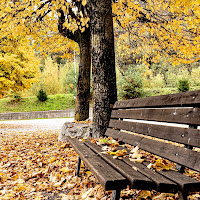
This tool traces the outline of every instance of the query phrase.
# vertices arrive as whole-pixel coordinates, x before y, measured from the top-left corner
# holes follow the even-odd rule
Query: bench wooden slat
[[[132,166],[136,167],[141,173],[145,175],[151,179],[156,183],[157,187],[156,191],[157,190],[159,192],[172,193],[176,193],[178,191],[178,187],[176,183],[174,182],[173,182],[167,178],[166,178],[160,174],[148,168],[144,165],[140,163],[135,162],[131,162],[129,159],[125,158],[123,158],[123,161],[129,165]]]
[[[126,178],[125,178],[115,170],[108,164],[96,154],[91,150],[82,142],[68,136],[67,139],[70,143],[74,149],[80,157],[90,170],[95,176],[104,188],[106,190],[112,190],[123,189],[127,187],[127,182]]]
[[[200,182],[185,175],[175,171],[170,170],[172,171],[159,171],[158,173],[162,174],[163,175],[171,180],[175,182],[179,185],[180,189],[180,191],[183,191],[181,192],[188,194],[186,193],[193,192],[198,192],[200,187]]]
[[[134,188],[138,187],[140,189],[148,188],[155,189],[160,192],[164,192],[175,193],[177,190],[177,185],[173,182],[158,173],[155,172],[151,170],[142,164],[129,161],[128,159],[123,158],[123,161],[117,159],[113,159],[110,155],[106,155],[101,153],[102,151],[100,147],[87,141],[86,144],[102,157],[104,159],[112,166],[125,176],[131,183],[133,189]],[[139,173],[139,177],[141,180],[141,174],[149,178],[144,181],[143,180],[143,184],[147,181],[148,186],[142,185],[138,186],[137,179]],[[133,165],[139,171],[136,171],[132,169]],[[149,179],[153,181],[155,183],[150,182],[149,183]],[[127,165],[129,166],[131,167],[127,167]]]
[[[153,181],[142,174],[140,172],[133,170],[134,169],[125,163],[117,159],[114,159],[109,155],[102,154],[102,148],[88,141],[85,141],[86,145],[89,147],[99,155],[108,163],[120,173],[125,177],[127,178],[131,187],[132,188],[137,189],[141,189],[145,190],[150,189],[148,190],[156,189],[156,185]]]
[[[154,108],[148,108],[144,109],[124,110],[113,110],[111,116],[111,118],[123,118],[130,119],[147,120],[163,122],[179,123],[184,124],[200,125],[200,108],[168,108],[162,109],[158,108],[152,109]]]
[[[115,130],[111,129],[107,129],[106,134],[106,136],[110,136],[114,138],[124,142],[132,145],[135,146],[139,145],[140,148],[156,155],[158,155],[165,158],[177,163],[188,167],[194,170],[199,171],[200,171],[200,152],[195,152],[195,151],[170,144],[150,139],[138,136],[120,131]]]
[[[112,127],[117,129],[121,129],[134,132],[137,133],[141,133],[141,134],[155,137],[184,144],[185,144],[196,147],[200,147],[200,130],[198,129],[186,128],[178,127],[168,126],[153,124],[140,123],[136,122],[131,122],[119,120],[114,120],[110,119],[109,127]]]
[[[192,105],[196,107],[199,107],[200,105],[200,91],[192,91],[188,92],[174,94],[158,96],[154,96],[145,98],[139,98],[130,100],[118,101],[115,103],[113,108],[115,109],[124,108],[129,108],[136,107],[134,108],[151,107],[155,107],[174,106],[185,106]]]

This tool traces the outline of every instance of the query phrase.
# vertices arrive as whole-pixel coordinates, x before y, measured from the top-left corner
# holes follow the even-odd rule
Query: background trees
[[[104,0],[100,2],[90,0],[86,1],[84,0],[80,1],[74,0],[70,1],[42,0],[20,2],[15,0],[11,2],[4,1],[0,3],[1,23],[1,38],[9,37],[11,33],[8,27],[12,27],[15,32],[28,37],[37,51],[38,55],[44,55],[50,52],[59,52],[66,57],[70,59],[79,44],[80,50],[80,66],[77,91],[76,119],[81,120],[86,118],[89,106],[88,101],[89,94],[90,60],[92,55],[93,77],[94,101],[94,123],[96,135],[103,133],[106,128],[109,118],[110,112],[110,108],[116,99],[116,90],[114,48],[112,25],[112,14],[113,14],[115,25],[116,47],[119,67],[122,75],[126,75],[125,71],[130,67],[134,68],[141,72],[144,86],[155,85],[162,87],[167,86],[170,81],[170,73],[176,72],[168,65],[187,70],[190,76],[194,73],[192,67],[194,63],[199,63],[199,38],[199,24],[200,20],[199,11],[199,0],[189,1],[185,0],[181,1],[177,0],[168,1],[160,0],[159,1],[149,0],[142,1],[136,0],[120,0],[112,4],[114,12],[112,13],[111,0]]]
[[[23,37],[17,36],[13,34],[12,33],[9,37],[1,38],[0,55],[0,97],[2,97],[9,93],[11,91],[15,93],[16,96],[18,92],[19,92],[24,90],[30,88],[35,81],[36,83],[39,74],[38,61],[34,54],[34,51],[30,45],[29,47],[29,43],[27,39]]]

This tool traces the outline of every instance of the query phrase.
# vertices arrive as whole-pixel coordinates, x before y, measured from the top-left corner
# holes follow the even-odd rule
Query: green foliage
[[[37,95],[40,89],[43,88],[46,92],[48,95],[52,95],[62,93],[71,93],[75,95],[76,91],[76,87],[78,75],[77,72],[75,77],[74,63],[67,62],[64,64],[58,64],[51,59],[53,58],[48,57],[45,59],[41,61],[40,68],[42,69],[40,79],[39,77],[39,82],[35,83],[32,88],[31,88],[26,92],[24,96],[33,96]],[[78,69],[75,70],[78,71]]]
[[[162,74],[158,74],[152,77],[151,78],[151,87],[156,88],[164,88],[165,87],[164,76]]]
[[[120,81],[119,82],[119,94],[122,99],[131,99],[144,96],[143,95],[143,81],[140,73],[139,73],[132,68],[130,68],[125,72],[124,76],[122,76]]]
[[[200,86],[200,67],[197,68],[193,69],[192,70],[190,80],[191,87],[192,86]]]
[[[190,87],[189,80],[187,79],[180,79],[179,81],[178,88],[179,92],[184,92],[189,91]]]
[[[75,75],[74,64],[72,63],[67,63],[66,65],[62,66],[61,71],[62,76],[61,78],[61,82],[63,90],[63,92],[67,93],[71,93],[75,95],[76,94],[76,90],[78,75],[77,71],[79,70],[76,70],[76,74]]]
[[[39,90],[37,97],[39,101],[43,102],[47,100],[48,99],[47,96],[46,92],[41,89],[42,90]]]
[[[166,87],[164,88],[144,88],[144,96],[146,97],[153,96],[157,96],[169,94],[177,93],[177,89],[175,88],[170,87]]]
[[[6,98],[0,99],[0,111],[1,113],[12,112],[21,112],[38,111],[57,110],[74,109],[75,107],[75,99],[73,94],[59,94],[55,95],[48,95],[48,97],[47,101],[43,102],[38,101],[37,97],[35,96],[22,98],[20,102],[13,101],[13,98],[7,97],[9,98]]]

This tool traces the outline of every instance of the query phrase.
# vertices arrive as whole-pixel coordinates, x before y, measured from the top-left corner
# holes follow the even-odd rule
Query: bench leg
[[[82,158],[78,157],[78,161],[77,165],[76,176],[79,176],[80,168],[81,163],[81,159]]]
[[[179,199],[182,200],[187,200],[187,194],[184,194],[180,191],[178,191]]]
[[[112,192],[112,196],[111,200],[119,200],[120,198],[120,194],[121,190],[119,189],[117,190],[113,190]]]

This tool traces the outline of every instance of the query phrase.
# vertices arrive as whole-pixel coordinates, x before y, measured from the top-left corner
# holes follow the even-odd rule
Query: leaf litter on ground
[[[0,200],[9,200],[34,199],[39,200],[52,199],[50,200],[59,199],[63,200],[82,199],[89,200],[96,199],[94,200],[101,199],[102,200],[111,199],[111,191],[104,191],[103,187],[99,184],[91,172],[87,169],[83,163],[81,165],[81,172],[80,170],[81,177],[76,177],[75,173],[77,165],[78,156],[69,143],[57,142],[58,135],[58,131],[37,131],[17,132],[16,130],[12,132],[10,127],[10,132],[5,134],[0,132],[0,140],[1,144],[0,149]],[[156,192],[142,191],[127,188],[121,192],[122,199],[134,199],[155,198],[159,195],[167,197]],[[100,143],[107,143],[110,148],[110,154],[115,156],[118,158],[124,156],[128,156],[126,150],[115,150],[118,145],[119,147],[119,142],[111,138],[100,140]],[[136,147],[131,146],[132,154],[138,153],[142,155],[139,149],[132,150]],[[177,195],[173,195],[163,199],[177,199]],[[198,199],[199,192],[190,197],[193,199]],[[129,157],[134,157],[133,155]]]

